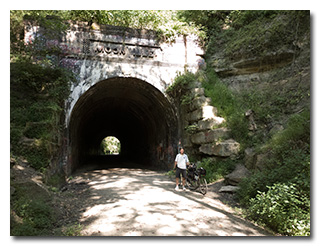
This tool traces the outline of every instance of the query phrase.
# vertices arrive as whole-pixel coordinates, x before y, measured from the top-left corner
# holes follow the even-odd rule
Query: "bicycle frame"
[[[197,168],[197,165],[194,163],[189,166],[187,170],[187,180],[186,178],[187,187],[191,190],[196,190],[199,188],[200,191],[203,195],[206,194],[207,190],[207,183],[205,177],[206,173],[205,169],[201,168]]]

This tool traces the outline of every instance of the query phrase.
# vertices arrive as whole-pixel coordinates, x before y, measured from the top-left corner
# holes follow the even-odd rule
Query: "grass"
[[[11,236],[47,236],[52,234],[52,230],[55,226],[56,220],[56,215],[55,211],[51,206],[51,198],[46,191],[43,190],[34,183],[29,182],[24,184],[24,186],[14,185],[15,189],[15,193],[11,199],[11,222],[10,226]],[[17,216],[13,216],[14,213]]]

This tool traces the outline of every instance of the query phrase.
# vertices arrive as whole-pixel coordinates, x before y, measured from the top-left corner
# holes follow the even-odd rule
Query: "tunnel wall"
[[[174,42],[161,42],[158,35],[153,30],[140,30],[121,27],[102,25],[97,25],[93,28],[85,22],[70,22],[70,29],[59,36],[47,36],[45,29],[30,21],[25,21],[25,44],[31,44],[38,39],[44,48],[52,48],[62,51],[58,56],[53,55],[49,58],[53,63],[72,71],[77,79],[70,85],[70,94],[65,103],[65,124],[66,140],[63,149],[61,165],[68,174],[74,169],[77,163],[82,163],[82,156],[89,156],[84,153],[96,151],[96,142],[100,141],[98,135],[94,130],[92,134],[96,136],[92,139],[84,132],[85,127],[101,129],[99,125],[90,124],[95,120],[85,120],[97,117],[96,122],[107,121],[99,116],[99,110],[106,109],[109,113],[121,118],[120,112],[125,112],[118,109],[113,112],[110,107],[96,107],[89,102],[97,100],[91,94],[97,93],[94,88],[98,88],[107,81],[111,82],[124,80],[129,83],[133,81],[142,92],[150,91],[154,94],[153,99],[142,102],[133,99],[136,103],[132,110],[127,111],[131,117],[129,121],[140,131],[140,135],[146,140],[140,141],[141,145],[136,145],[137,151],[145,152],[148,160],[154,159],[164,161],[166,152],[172,152],[169,147],[169,142],[174,142],[178,128],[170,126],[174,121],[170,115],[176,115],[170,111],[172,107],[164,95],[165,90],[173,83],[177,74],[187,71],[196,72],[202,61],[203,50],[199,47],[196,36],[176,36]],[[124,152],[131,156],[130,148],[125,147],[134,145],[118,132],[111,133],[117,137],[124,143]],[[144,106],[147,101],[153,102],[152,107],[160,112],[159,116],[151,110],[147,110]],[[139,117],[139,113],[148,119],[148,123],[144,124]],[[114,97],[110,96],[102,100],[97,103],[104,103]],[[138,87],[143,84],[157,90]],[[82,132],[78,137],[74,128]],[[143,147],[141,143],[146,143],[151,146]],[[104,138],[107,132],[101,132]],[[86,105],[93,105],[92,110]],[[133,87],[129,87],[134,91],[138,91]],[[129,120],[124,116],[123,121]],[[150,137],[149,133],[157,136]],[[146,130],[140,129],[142,125]],[[108,128],[114,128],[110,124]],[[87,139],[91,144],[86,143]],[[144,109],[139,112],[139,108]]]
[[[141,30],[111,26],[99,26],[94,31],[84,23],[71,23],[71,27],[61,39],[59,46],[64,52],[65,56],[61,57],[60,65],[72,70],[76,75],[76,81],[71,86],[71,93],[66,103],[66,126],[69,123],[71,112],[79,97],[95,84],[102,80],[117,77],[131,77],[140,79],[156,87],[159,91],[164,92],[173,82],[178,73],[183,73],[187,70],[191,72],[196,72],[202,60],[203,50],[199,47],[196,36],[176,36],[174,42],[167,43],[159,41],[159,38],[155,32],[151,30]],[[29,28],[31,32],[35,29]],[[29,37],[32,33],[27,33]]]
[[[68,127],[69,151],[67,166],[68,173],[72,173],[76,169],[85,165],[92,165],[97,159],[101,141],[105,137],[111,135],[117,137],[121,143],[121,155],[118,157],[124,162],[136,163],[142,166],[168,170],[172,168],[174,159],[176,152],[179,132],[178,125],[178,116],[176,110],[173,105],[168,99],[159,89],[143,80],[131,77],[116,77],[104,80],[97,83],[80,96],[77,102],[73,108]]]

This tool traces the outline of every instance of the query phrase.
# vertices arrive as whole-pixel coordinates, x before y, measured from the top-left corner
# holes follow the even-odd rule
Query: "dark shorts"
[[[186,178],[186,169],[181,169],[177,167],[176,172],[176,178],[180,178],[180,174],[182,174],[182,177],[185,178]]]

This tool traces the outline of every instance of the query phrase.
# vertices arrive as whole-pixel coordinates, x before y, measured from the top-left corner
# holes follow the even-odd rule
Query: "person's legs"
[[[182,175],[183,177],[182,182],[183,186],[183,190],[187,190],[185,189],[186,177],[186,170],[182,170]]]
[[[176,171],[176,185],[175,190],[178,190],[179,189],[179,185],[180,177],[181,169],[177,168]]]

